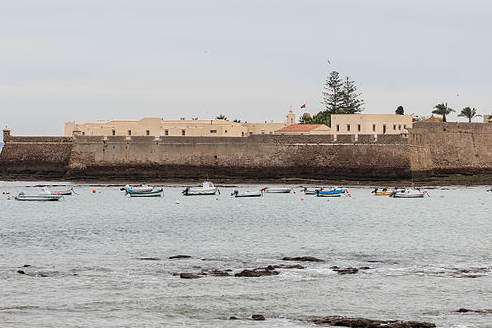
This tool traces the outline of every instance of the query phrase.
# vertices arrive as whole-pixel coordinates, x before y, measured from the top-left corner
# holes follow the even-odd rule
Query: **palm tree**
[[[468,119],[471,124],[472,119],[475,117],[481,117],[481,115],[477,113],[477,112],[476,108],[474,108],[466,107],[462,109],[460,114],[457,116],[461,117],[465,117],[468,118]]]
[[[215,118],[218,120],[227,120],[227,117],[225,115],[221,114]]]
[[[442,104],[438,104],[434,107],[435,109],[431,112],[434,114],[440,115],[443,116],[443,122],[447,122],[446,119],[446,115],[448,115],[452,112],[456,112],[452,108],[448,107],[447,103],[440,103]]]

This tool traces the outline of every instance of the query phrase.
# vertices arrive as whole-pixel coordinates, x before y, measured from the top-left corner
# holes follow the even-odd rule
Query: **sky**
[[[321,95],[326,78],[333,69],[355,81],[365,103],[363,113],[392,113],[401,104],[407,112],[427,116],[437,103],[446,102],[458,112],[465,106],[476,107],[482,115],[492,113],[492,43],[489,38],[492,27],[492,0],[230,0],[0,0],[0,124],[11,128],[13,135],[61,135],[66,121],[133,120],[148,117],[210,119],[220,114],[247,122],[282,121],[290,108],[299,116],[303,103],[307,112],[315,113],[322,109]],[[465,120],[454,113],[447,121]]]

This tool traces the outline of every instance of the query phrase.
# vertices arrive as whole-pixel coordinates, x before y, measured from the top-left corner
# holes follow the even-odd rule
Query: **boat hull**
[[[163,189],[161,189],[157,190],[148,192],[133,192],[129,193],[130,197],[140,198],[155,197],[162,197],[163,195]]]
[[[60,200],[63,196],[64,195],[19,195],[15,197],[16,200],[21,201],[56,201]]]
[[[261,197],[262,195],[262,193],[260,192],[256,193],[242,193],[242,194],[240,193],[235,195],[236,198],[240,198],[257,197]]]
[[[401,193],[403,194],[396,194],[391,197],[395,198],[423,198],[424,196],[424,194],[407,194]]]
[[[291,193],[292,189],[290,188],[269,188],[264,191],[267,193]]]

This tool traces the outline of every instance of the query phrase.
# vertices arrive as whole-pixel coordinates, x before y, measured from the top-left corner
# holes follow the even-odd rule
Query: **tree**
[[[464,117],[468,118],[468,119],[471,124],[472,119],[475,117],[481,117],[481,115],[477,113],[477,109],[475,108],[466,107],[464,108],[463,108],[458,116],[460,117]]]
[[[323,93],[322,91],[323,99],[322,104],[324,104],[327,113],[333,114],[337,113],[340,108],[341,110],[342,102],[342,82],[337,71],[331,71],[330,75],[326,81]]]
[[[431,112],[434,114],[440,115],[443,117],[442,120],[443,122],[447,122],[446,117],[447,114],[448,116],[451,112],[455,112],[455,110],[449,107],[448,107],[447,103],[439,103],[441,104],[437,104],[434,108],[436,108]]]
[[[216,119],[219,120],[227,120],[227,117],[225,115],[221,114],[217,116]]]
[[[398,106],[396,110],[395,109],[395,114],[400,115],[404,115],[404,110],[403,106]]]
[[[358,93],[357,88],[355,85],[355,82],[350,80],[349,77],[346,77],[342,85],[341,90],[341,102],[340,109],[335,113],[340,114],[355,114],[359,113],[363,110],[362,106],[364,102],[361,98],[360,100],[361,93]]]

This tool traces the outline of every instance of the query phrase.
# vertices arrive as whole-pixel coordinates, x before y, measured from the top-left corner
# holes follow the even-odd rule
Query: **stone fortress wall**
[[[324,179],[342,178],[355,180],[400,179],[438,174],[467,173],[492,173],[492,125],[480,123],[462,123],[418,122],[409,131],[408,139],[397,135],[359,135],[357,139],[350,135],[338,135],[335,141],[331,135],[306,135],[298,136],[276,135],[254,135],[247,137],[185,137],[117,136],[101,137],[89,136],[63,137],[23,137],[4,135],[5,145],[0,156],[0,174],[7,177],[13,175],[53,178],[98,179],[108,178],[131,179],[203,179],[207,177],[214,179],[236,178],[241,179],[274,179],[279,178]]]

